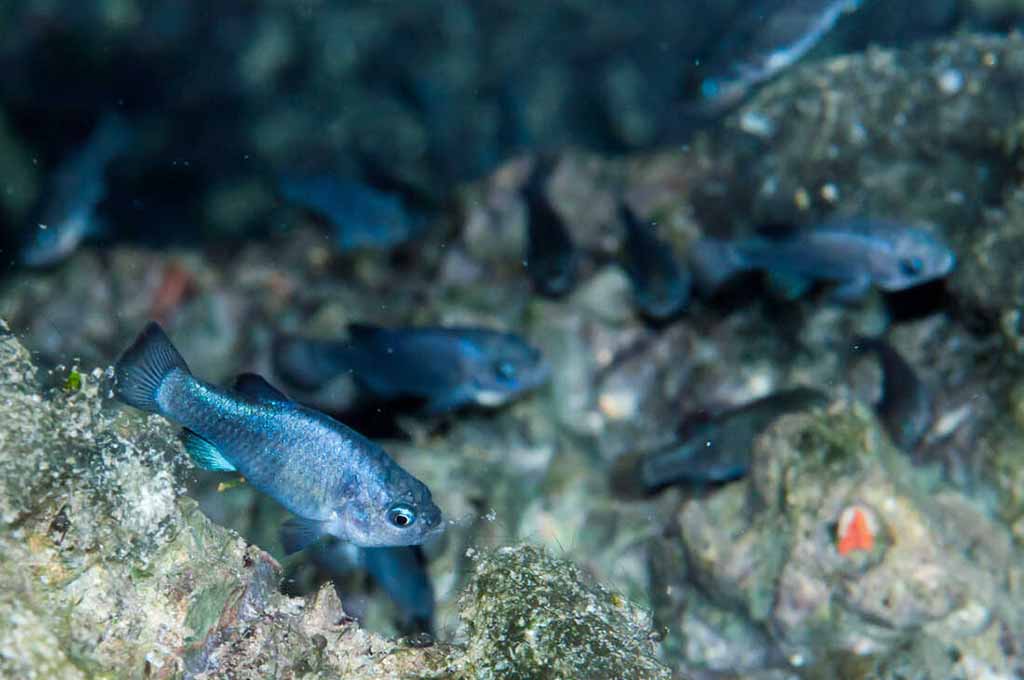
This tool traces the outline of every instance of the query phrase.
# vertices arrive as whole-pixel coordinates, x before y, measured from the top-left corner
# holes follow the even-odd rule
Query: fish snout
[[[444,531],[445,527],[441,510],[436,506],[432,506],[423,512],[422,516],[422,520],[427,530],[428,535],[433,535],[438,534]]]

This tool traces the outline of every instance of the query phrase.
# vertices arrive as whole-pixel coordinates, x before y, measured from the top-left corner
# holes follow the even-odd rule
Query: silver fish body
[[[811,229],[796,231],[777,238],[758,237],[728,241],[705,238],[697,242],[691,253],[691,260],[699,285],[708,294],[741,272],[761,270],[792,283],[822,281],[838,283],[836,298],[847,302],[861,297],[873,285],[885,291],[899,291],[946,276],[955,268],[956,255],[939,239],[928,231],[889,220],[856,218],[834,220]]]

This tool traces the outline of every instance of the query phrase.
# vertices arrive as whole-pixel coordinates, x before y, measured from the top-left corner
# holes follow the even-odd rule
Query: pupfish
[[[337,576],[346,574],[357,569],[365,571],[393,602],[399,614],[399,628],[405,633],[423,632],[432,633],[435,604],[435,596],[432,582],[426,567],[426,559],[420,546],[361,548],[338,541],[326,541],[312,551],[313,560],[330,575]]]
[[[633,286],[633,298],[638,309],[646,316],[655,320],[664,320],[676,316],[686,309],[690,297],[691,277],[687,269],[681,266],[673,253],[671,245],[658,238],[653,231],[651,226],[640,221],[630,208],[620,204],[619,214],[626,231],[621,262]]]
[[[285,176],[280,181],[279,186],[283,198],[320,216],[330,225],[335,246],[340,253],[362,249],[387,250],[413,239],[425,226],[425,220],[411,212],[398,194],[379,190],[362,183],[323,174],[302,176]]]
[[[100,121],[82,147],[67,157],[55,170],[29,236],[20,252],[20,262],[29,267],[45,267],[59,263],[74,253],[84,240],[103,231],[96,214],[97,208],[106,196],[106,175],[108,165],[128,149],[131,139],[129,127],[120,115],[108,112]]]
[[[740,273],[757,270],[766,272],[789,291],[789,297],[799,297],[815,280],[838,284],[832,296],[838,301],[849,302],[862,298],[872,285],[884,291],[899,291],[947,276],[956,266],[956,256],[949,247],[929,231],[894,221],[868,218],[833,219],[814,228],[789,230],[774,236],[757,236],[730,241],[707,238],[699,240],[691,250],[691,262],[697,281],[704,292],[710,294]]]
[[[722,112],[740,103],[754,87],[771,79],[797,62],[826,36],[844,14],[857,11],[863,0],[761,0],[745,4],[747,8],[733,28],[734,42],[742,46],[713,75],[703,78],[700,84],[700,100],[702,108],[709,113]]]
[[[208,470],[239,471],[253,487],[271,497],[295,515],[282,529],[282,539],[288,553],[295,552],[328,534],[362,547],[418,545],[443,530],[442,516],[427,487],[397,464],[383,449],[331,417],[291,401],[262,378],[251,373],[240,377],[233,389],[225,389],[195,378],[160,326],[151,321],[115,365],[115,395],[123,402],[146,412],[157,413],[186,428],[183,436],[186,450],[198,466]]]
[[[825,405],[828,401],[826,395],[814,389],[801,387],[774,393],[718,415],[691,428],[684,438],[655,450],[630,453],[617,460],[613,466],[611,485],[619,495],[627,497],[648,496],[672,484],[702,484],[727,482],[745,476],[750,468],[751,452],[755,438],[775,420],[784,414]]]
[[[561,217],[554,208],[547,193],[547,182],[551,174],[550,162],[542,159],[537,162],[520,193],[527,207],[527,235],[524,259],[528,275],[536,291],[545,296],[556,298],[568,294],[575,285],[579,263],[579,253]]]
[[[889,344],[882,339],[861,337],[854,340],[852,349],[857,353],[873,353],[878,359],[882,375],[882,396],[874,408],[894,443],[905,451],[911,452],[916,449],[932,425],[934,414],[932,393],[919,377],[913,367]]]
[[[386,401],[407,398],[421,400],[426,412],[439,413],[470,405],[498,407],[546,383],[550,372],[549,365],[539,351],[514,334],[473,327],[408,327],[390,328],[353,324],[348,327],[348,338],[343,340],[319,340],[283,336],[277,339],[273,353],[276,372],[287,382],[301,389],[315,390],[341,374],[351,374],[360,386],[374,398]]]

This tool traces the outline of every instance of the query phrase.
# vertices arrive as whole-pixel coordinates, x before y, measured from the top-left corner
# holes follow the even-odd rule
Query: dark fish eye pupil
[[[495,370],[499,378],[507,380],[512,380],[515,376],[515,368],[513,364],[507,361],[502,361],[497,364]]]
[[[415,514],[410,510],[404,507],[396,507],[390,511],[389,516],[391,523],[398,527],[403,528],[412,524],[415,519]]]
[[[923,271],[924,266],[921,258],[906,258],[900,261],[900,266],[904,274],[911,276],[919,274]]]

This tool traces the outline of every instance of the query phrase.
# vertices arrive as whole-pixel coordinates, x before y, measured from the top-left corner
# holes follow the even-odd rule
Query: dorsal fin
[[[248,397],[270,401],[287,402],[291,401],[288,397],[274,387],[260,375],[253,373],[242,373],[237,376],[233,385],[234,390]]]
[[[349,323],[347,329],[350,339],[356,341],[371,341],[379,334],[386,330],[381,327],[370,324],[360,323]]]

